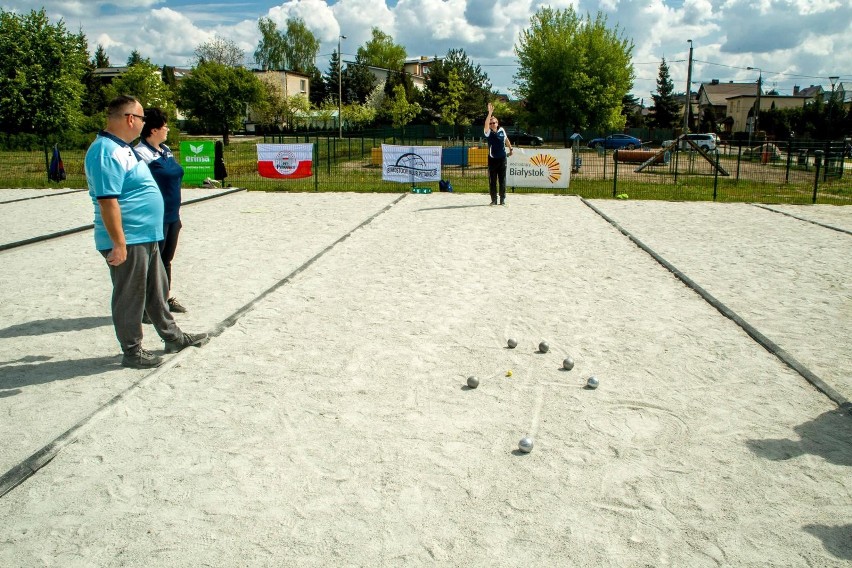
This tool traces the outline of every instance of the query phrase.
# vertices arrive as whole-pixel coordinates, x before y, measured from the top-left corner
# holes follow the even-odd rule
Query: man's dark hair
[[[139,101],[136,98],[129,95],[120,95],[109,102],[107,109],[107,115],[111,118],[115,118],[123,116],[126,111],[127,113],[127,106],[134,105]]]
[[[145,121],[143,128],[140,135],[142,139],[146,139],[150,136],[153,129],[161,128],[167,124],[168,118],[166,114],[160,108],[154,107],[144,109]]]

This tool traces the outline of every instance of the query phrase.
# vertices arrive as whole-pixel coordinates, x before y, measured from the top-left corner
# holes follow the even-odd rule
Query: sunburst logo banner
[[[570,149],[515,149],[507,162],[507,185],[513,187],[527,187],[565,189],[569,187],[572,153]]]

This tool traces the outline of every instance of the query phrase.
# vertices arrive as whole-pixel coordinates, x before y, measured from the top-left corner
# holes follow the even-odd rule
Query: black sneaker
[[[162,364],[163,360],[162,358],[142,348],[141,348],[134,352],[124,353],[122,360],[121,366],[130,368],[141,369],[155,368]]]
[[[495,206],[493,205],[497,205],[497,202],[495,201],[491,201],[490,205]]]
[[[199,347],[205,344],[209,341],[209,337],[207,333],[193,334],[183,333],[179,340],[173,341],[165,341],[165,353],[176,353],[188,347]]]
[[[178,302],[176,298],[172,297],[167,300],[168,305],[170,312],[175,313],[186,313],[187,309]]]

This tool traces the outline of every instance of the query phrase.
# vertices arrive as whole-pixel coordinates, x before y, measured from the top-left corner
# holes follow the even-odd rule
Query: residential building
[[[721,126],[723,131],[729,133],[734,131],[732,121],[726,120],[728,116],[728,98],[737,96],[750,95],[756,98],[758,86],[756,82],[742,83],[727,82],[723,83],[715,79],[708,83],[702,83],[698,91],[698,111],[697,120],[701,121],[708,110],[712,113],[714,121]]]
[[[727,98],[727,112],[723,123],[727,132],[742,132],[747,131],[750,117],[752,118],[757,107],[757,97],[755,93],[750,95],[739,95]],[[771,110],[803,107],[812,97],[796,95],[792,96],[772,95],[761,94],[759,112],[765,112]],[[758,128],[760,128],[760,123],[758,115]]]

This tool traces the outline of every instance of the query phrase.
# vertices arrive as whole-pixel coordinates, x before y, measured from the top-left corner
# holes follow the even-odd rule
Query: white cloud
[[[752,81],[757,77],[744,67],[761,67],[768,84],[773,81],[781,92],[792,92],[792,85],[828,84],[828,75],[839,75],[848,83],[852,82],[852,66],[847,55],[852,51],[852,3],[848,0],[557,0],[401,0],[390,7],[385,0],[341,0],[331,5],[323,0],[285,0],[264,13],[260,2],[242,1],[238,4],[220,0],[177,7],[164,0],[135,0],[131,6],[98,0],[41,0],[52,22],[63,18],[68,30],[84,29],[92,52],[100,42],[116,65],[122,63],[134,48],[158,64],[187,65],[197,45],[217,35],[233,40],[247,53],[248,64],[259,39],[256,19],[267,14],[282,28],[288,17],[301,17],[322,43],[317,65],[324,72],[341,32],[348,37],[343,42],[344,57],[348,59],[370,38],[371,27],[378,27],[407,48],[408,57],[443,55],[451,48],[461,49],[490,76],[494,87],[504,92],[511,89],[516,62],[513,49],[521,30],[529,26],[530,16],[541,6],[563,9],[572,6],[580,16],[605,11],[610,26],[618,25],[634,43],[635,95],[648,100],[655,86],[660,59],[666,56],[677,91],[685,88],[689,39],[694,43],[693,90],[703,80]],[[24,13],[31,11],[32,0],[0,0],[6,10]]]

